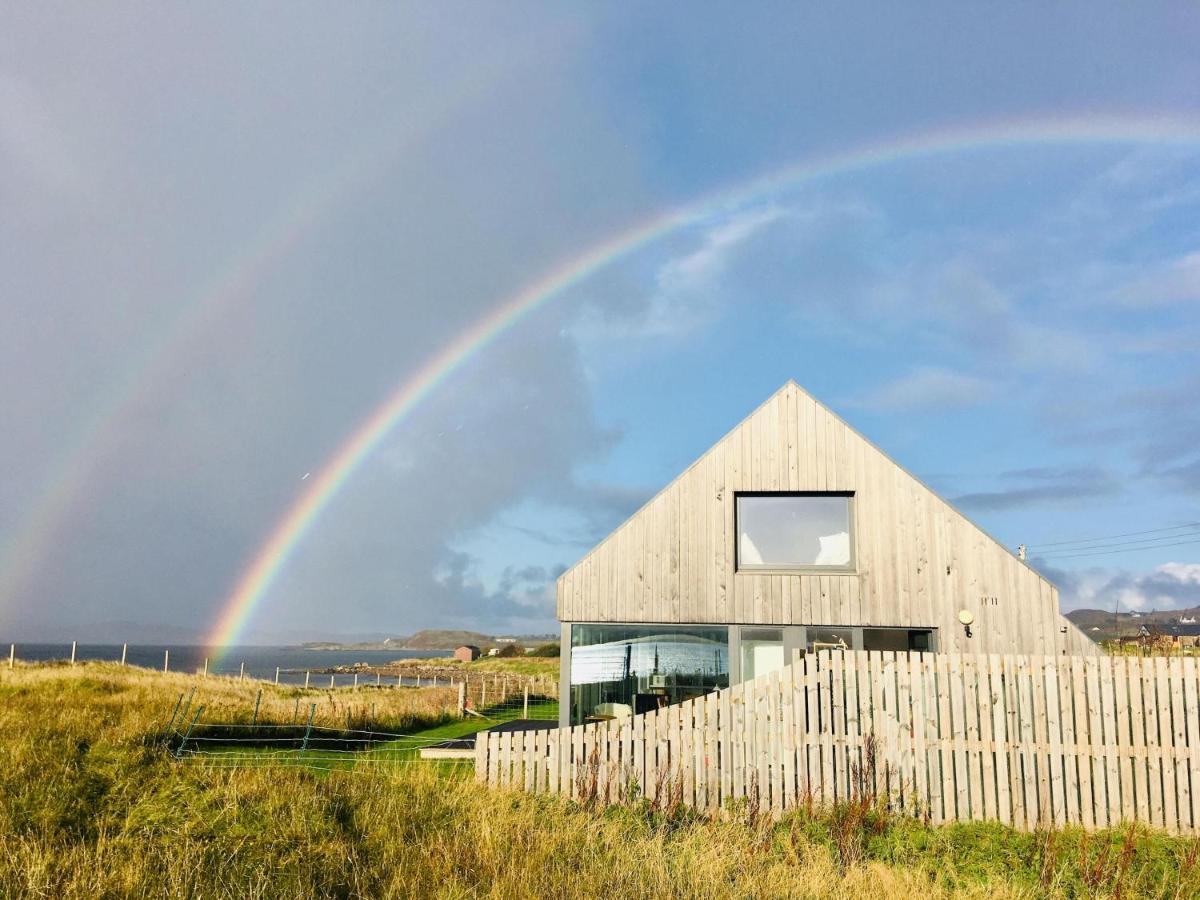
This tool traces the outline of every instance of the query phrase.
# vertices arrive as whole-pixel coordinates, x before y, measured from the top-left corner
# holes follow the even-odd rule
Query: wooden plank
[[[1114,674],[1111,657],[1102,657],[1100,661],[1100,701],[1104,732],[1104,753],[1106,780],[1107,822],[1114,824],[1120,821],[1121,815],[1120,793],[1116,727]]]
[[[1146,740],[1146,757],[1148,786],[1149,808],[1147,821],[1154,826],[1164,827],[1164,807],[1158,713],[1157,690],[1154,674],[1154,663],[1152,658],[1139,658]]]
[[[972,746],[978,745],[980,739],[978,700],[978,675],[975,664],[977,657],[970,655],[966,655],[961,658],[960,667],[960,676],[962,680],[963,710],[963,728],[966,740]],[[982,820],[985,816],[985,806],[983,792],[982,765],[982,754],[978,751],[966,751],[966,768],[971,816],[972,820]]]
[[[1067,805],[1065,793],[1062,729],[1062,717],[1058,679],[1057,656],[1048,655],[1042,658],[1043,681],[1045,696],[1047,740],[1048,748],[1046,759],[1049,774],[1052,822],[1060,828],[1067,824]]]
[[[1176,656],[1168,661],[1169,694],[1172,708],[1172,739],[1176,785],[1178,802],[1176,824],[1179,833],[1186,834],[1192,832],[1192,804],[1190,775],[1188,770],[1189,758],[1187,751],[1187,718],[1182,657]]]
[[[1144,823],[1150,821],[1150,807],[1148,771],[1145,753],[1145,710],[1142,685],[1140,659],[1135,657],[1112,660],[1115,665],[1118,661],[1127,674],[1132,748],[1133,787],[1135,798],[1135,820]],[[1109,823],[1100,821],[1099,811],[1097,825],[1102,826]],[[1093,697],[1098,701],[1098,695],[1093,693]]]
[[[1178,809],[1178,797],[1176,779],[1176,764],[1174,752],[1174,728],[1168,667],[1168,660],[1163,656],[1154,657],[1154,677],[1156,689],[1159,732],[1160,762],[1163,797],[1163,823],[1165,828],[1177,831],[1179,822]]]
[[[1114,659],[1110,662],[1113,673],[1116,730],[1115,739],[1118,746],[1117,759],[1121,820],[1128,822],[1135,819],[1133,792],[1134,775],[1132,758],[1128,753],[1130,746],[1130,721],[1128,672],[1124,659]]]
[[[955,774],[955,762],[953,746],[953,727],[954,719],[951,708],[950,695],[950,685],[951,679],[948,655],[938,654],[934,657],[937,687],[939,732],[939,753],[941,765],[941,784],[940,793],[942,797],[943,813],[942,821],[956,821],[959,817],[957,802],[957,786]]]
[[[982,803],[980,817],[995,821],[998,817],[998,808],[992,711],[994,699],[991,689],[989,659],[985,654],[974,658],[973,663],[976,691],[979,740],[981,744],[979,759]]]
[[[1007,729],[1007,696],[1005,691],[1003,657],[994,653],[988,656],[990,696],[991,731],[994,747],[993,754],[996,784],[996,816],[1001,823],[1012,825],[1013,815]]]
[[[1089,699],[1082,657],[1073,656],[1069,658],[1071,678],[1072,703],[1074,711],[1074,733],[1077,746],[1082,748],[1077,754],[1076,766],[1077,770],[1080,823],[1089,830],[1095,826],[1094,810],[1092,790],[1092,762],[1094,754],[1089,731]]]
[[[1085,674],[1089,704],[1089,731],[1092,750],[1092,781],[1094,804],[1094,814],[1096,827],[1103,828],[1115,824],[1109,820],[1109,808],[1107,778],[1107,772],[1104,760],[1104,748],[1107,738],[1105,733],[1100,684],[1100,659],[1090,658],[1085,661]]]
[[[1195,658],[1181,659],[1183,700],[1185,713],[1188,753],[1190,762],[1187,773],[1190,786],[1191,807],[1190,834],[1200,834],[1200,686],[1197,681],[1200,676]]]

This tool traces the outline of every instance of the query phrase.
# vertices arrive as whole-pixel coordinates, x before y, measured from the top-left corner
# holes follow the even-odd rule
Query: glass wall
[[[746,681],[782,668],[785,663],[784,629],[770,629],[741,627],[740,632],[740,680]]]
[[[729,631],[727,627],[605,624],[576,624],[571,626],[570,691],[570,724],[621,718],[691,699],[729,685]]]

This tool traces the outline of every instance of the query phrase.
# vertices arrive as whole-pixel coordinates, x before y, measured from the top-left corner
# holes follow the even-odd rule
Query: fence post
[[[397,687],[402,687],[402,680],[403,676],[402,673],[398,673],[397,676]]]
[[[262,690],[260,687],[257,693],[254,712],[252,720],[252,727],[256,726],[262,695]]]
[[[309,688],[310,678],[310,671],[306,670],[305,675],[304,687],[306,690]]]
[[[169,650],[164,650],[164,665],[163,669],[164,673],[168,672],[169,668]]]
[[[209,664],[209,660],[207,657],[204,659],[203,672],[203,677],[207,679]]]
[[[10,645],[9,669],[12,670],[15,664],[15,643]]]
[[[523,718],[528,719],[529,693],[528,684],[527,682],[524,688],[523,707]]]
[[[376,682],[377,687],[381,685],[381,673],[377,671],[376,674],[377,679]]]
[[[484,677],[481,681],[481,701],[480,703],[481,711],[487,707],[487,681]]]
[[[191,704],[194,698],[196,688],[194,684],[190,691],[181,711],[182,716],[186,717],[186,716],[190,710]]]
[[[280,671],[280,667],[277,666],[276,669],[274,682],[277,686],[279,683]]]
[[[459,682],[458,687],[457,709],[458,715],[461,719],[465,714],[465,700],[466,686],[465,682]]]
[[[122,667],[126,665],[127,651],[127,643],[124,643],[122,648],[121,663]]]
[[[197,711],[191,722],[178,750],[177,757],[182,754],[187,742],[205,707],[202,704],[197,710]]]
[[[293,717],[292,721],[294,722],[298,721],[299,697],[298,695],[295,699],[295,703]]]
[[[166,730],[168,732],[172,731],[176,719],[183,701],[183,692],[181,691],[169,723]]]
[[[301,748],[302,752],[306,751],[309,741],[312,729],[314,715],[315,717],[316,704],[312,703],[310,706],[310,712]]]
[[[71,655],[70,662],[73,666],[76,661],[76,656],[77,642],[72,640]]]
[[[419,672],[416,677],[416,687],[420,688],[421,684],[421,678]]]
[[[359,676],[356,670],[353,677],[353,688],[356,689],[358,688],[358,684]]]
[[[239,681],[244,680],[244,673],[245,665],[243,660],[240,664]]]
[[[335,675],[331,672],[330,679],[330,689],[334,688],[335,684]]]

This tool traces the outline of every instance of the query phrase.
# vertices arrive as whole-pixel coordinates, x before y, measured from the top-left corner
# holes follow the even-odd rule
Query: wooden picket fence
[[[1134,820],[1185,835],[1200,831],[1200,708],[1196,659],[821,651],[767,676],[676,705],[628,718],[542,731],[482,733],[476,743],[476,776],[491,785],[614,803],[644,797],[657,806],[681,804],[714,814],[740,801],[777,817],[796,807],[875,797],[901,811],[936,822],[989,819],[1026,829],[1071,824],[1100,828]]]

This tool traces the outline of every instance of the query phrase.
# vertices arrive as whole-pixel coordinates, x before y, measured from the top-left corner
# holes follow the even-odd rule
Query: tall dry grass
[[[1063,833],[1053,843],[982,824],[942,830],[895,822],[857,844],[852,859],[837,849],[835,816],[798,815],[777,825],[749,815],[708,822],[679,810],[668,817],[639,807],[598,809],[555,798],[486,791],[467,778],[448,776],[418,763],[373,775],[282,770],[213,771],[172,762],[155,740],[179,693],[195,679],[88,665],[73,669],[36,667],[0,672],[0,897],[665,897],[973,897],[1112,896],[1111,870],[1123,865],[1122,895],[1183,896],[1196,885],[1186,866],[1187,843],[1135,834],[1132,852],[1098,860],[1105,836],[1083,846],[1079,835]],[[258,688],[231,682],[207,687],[213,709],[245,710]],[[1093,890],[1079,876],[1087,867]]]

